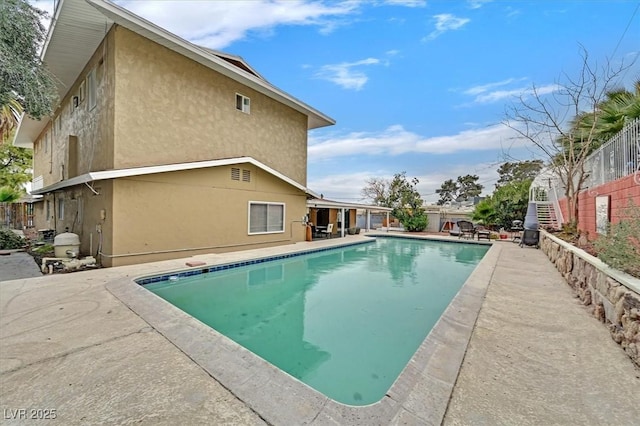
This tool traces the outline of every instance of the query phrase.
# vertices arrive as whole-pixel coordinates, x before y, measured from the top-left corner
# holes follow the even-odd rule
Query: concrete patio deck
[[[272,421],[254,408],[251,401],[243,401],[218,382],[204,368],[110,292],[107,287],[144,275],[185,268],[185,259],[0,282],[0,406],[5,424],[23,423],[21,408],[25,416],[46,414],[32,410],[54,410],[59,424],[261,424]],[[640,418],[640,372],[609,336],[609,332],[576,301],[570,289],[541,251],[499,241],[494,262],[483,270],[488,286],[462,365],[454,359],[439,360],[438,368],[459,373],[451,394],[444,402],[443,416],[429,417],[431,397],[410,401],[390,420],[352,419],[351,424],[594,424],[637,425]],[[345,238],[266,249],[193,257],[208,263],[221,263],[311,247],[333,245],[365,237],[351,236]],[[340,423],[327,416],[317,416],[312,420],[319,425]],[[287,411],[290,407],[274,405],[273,410]]]

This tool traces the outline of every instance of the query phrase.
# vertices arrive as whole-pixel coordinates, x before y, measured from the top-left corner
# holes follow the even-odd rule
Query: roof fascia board
[[[189,170],[223,166],[236,164],[249,163],[273,175],[281,180],[310,195],[317,196],[316,194],[297,182],[256,160],[251,157],[238,157],[226,159],[174,164],[123,169],[91,172],[59,182],[37,190],[32,191],[32,194],[39,195],[73,186],[90,182],[127,177],[169,172]]]
[[[84,0],[113,21],[135,32],[148,38],[143,32],[150,33],[166,42],[165,47],[182,54],[186,51],[198,55],[198,62],[254,89],[287,105],[309,117],[313,116],[316,120],[325,124],[310,128],[316,128],[335,124],[335,120],[263,80],[232,65],[203,48],[196,45],[144,19],[115,4],[101,0]],[[312,120],[308,119],[309,125]]]
[[[393,209],[391,208],[373,205],[369,205],[350,203],[344,203],[336,201],[307,200],[307,207],[322,208],[344,208],[363,209],[383,211],[387,211],[391,212]]]

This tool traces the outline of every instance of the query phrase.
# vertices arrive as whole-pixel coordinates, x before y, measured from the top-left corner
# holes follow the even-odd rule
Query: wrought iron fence
[[[636,180],[640,185],[640,118],[636,118],[633,122],[629,123],[617,134],[586,159],[585,164],[585,170],[590,172],[584,186],[590,188],[634,174]]]

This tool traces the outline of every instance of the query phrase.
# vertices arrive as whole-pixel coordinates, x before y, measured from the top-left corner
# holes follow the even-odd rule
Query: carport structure
[[[337,201],[320,198],[312,198],[307,200],[307,204],[309,221],[321,227],[327,226],[330,222],[334,224],[334,228],[340,236],[344,237],[346,229],[356,226],[356,219],[358,210],[364,211],[366,219],[365,226],[366,231],[371,230],[371,212],[381,212],[386,213],[387,224],[389,221],[389,216],[392,208],[373,205]]]

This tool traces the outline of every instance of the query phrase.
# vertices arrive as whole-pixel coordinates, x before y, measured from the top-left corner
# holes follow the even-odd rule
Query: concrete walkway
[[[7,250],[8,254],[0,255],[0,282],[4,281],[43,276],[38,266],[31,255],[25,252],[14,250]]]
[[[149,424],[263,424],[261,417],[211,377],[205,371],[104,288],[108,282],[185,267],[183,259],[148,264],[7,281],[0,283],[0,407],[6,424],[20,423],[21,409],[53,410],[60,424],[132,423]],[[628,425],[637,424],[640,417],[638,393],[640,372],[608,335],[606,328],[595,320],[573,297],[569,288],[541,252],[507,243],[496,243],[508,245],[502,249],[444,420],[446,424],[603,424]],[[228,255],[210,255],[197,258],[207,261],[226,259]]]
[[[623,351],[611,338],[606,327],[589,314],[574,296],[571,289],[541,251],[529,247],[502,250],[482,307],[445,416],[444,425],[640,425],[640,372]]]

